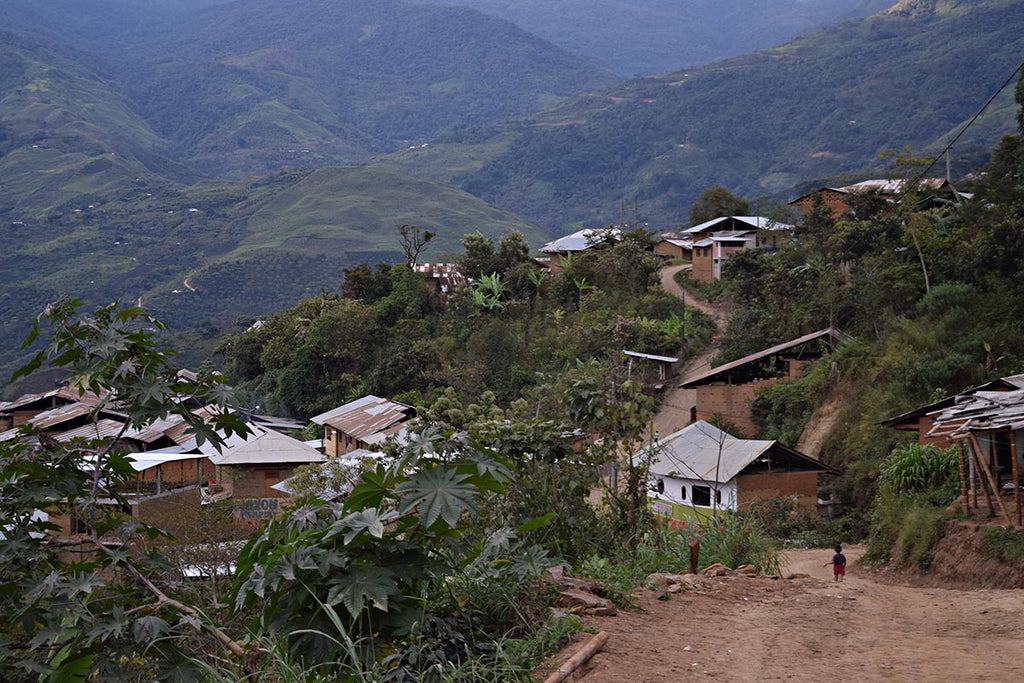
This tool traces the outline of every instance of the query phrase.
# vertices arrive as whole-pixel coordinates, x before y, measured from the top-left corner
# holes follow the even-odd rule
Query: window
[[[722,493],[720,489],[715,489],[716,504],[721,505],[722,501]]]
[[[710,507],[711,503],[711,489],[709,486],[697,485],[692,486],[693,505]]]
[[[664,494],[665,486],[664,479],[658,479],[656,487],[657,493]]]

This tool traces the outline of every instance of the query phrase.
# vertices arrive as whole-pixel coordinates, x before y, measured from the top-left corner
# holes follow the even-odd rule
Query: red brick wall
[[[743,475],[737,476],[738,496],[738,502],[741,510],[752,502],[767,497],[781,497],[795,494],[801,497],[799,503],[812,507],[816,506],[817,500],[818,481],[817,472],[777,472],[779,473]]]
[[[751,418],[750,404],[761,389],[775,384],[777,380],[764,380],[742,385],[732,385],[720,383],[698,386],[696,390],[696,416],[698,420],[708,420],[718,417],[733,424],[741,430],[743,438],[757,438],[757,430]]]
[[[713,247],[694,247],[692,253],[692,261],[691,278],[699,282],[711,282],[713,278]]]

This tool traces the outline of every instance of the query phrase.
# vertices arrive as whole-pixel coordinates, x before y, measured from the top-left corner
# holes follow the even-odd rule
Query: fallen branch
[[[577,669],[585,663],[604,646],[609,637],[607,632],[601,631],[588,641],[586,645],[544,680],[544,683],[560,683],[564,680]]]

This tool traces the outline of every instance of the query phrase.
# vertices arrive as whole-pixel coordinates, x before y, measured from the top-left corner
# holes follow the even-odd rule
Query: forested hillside
[[[784,46],[690,70],[636,80],[618,88],[581,98],[517,128],[514,140],[498,154],[468,172],[460,169],[449,176],[453,182],[488,201],[550,224],[600,220],[622,202],[638,198],[642,220],[659,225],[679,223],[703,189],[720,184],[747,196],[773,195],[780,200],[793,199],[793,185],[846,172],[886,174],[876,155],[910,146],[917,153],[936,152],[987,101],[1020,62],[1024,51],[1024,15],[1018,3],[1001,0],[962,0],[954,3],[914,2],[915,11],[896,11],[832,28]],[[954,150],[953,175],[974,171],[1000,135],[1012,130],[1012,102],[1005,95],[988,113],[985,125],[975,125]],[[448,137],[434,151],[440,164],[449,148],[473,147],[490,137],[479,130],[470,135]],[[430,151],[419,152],[415,167],[402,158],[387,162],[412,170],[425,164]]]
[[[778,0],[771,2],[751,0],[563,0],[556,2],[535,0],[419,0],[426,3],[467,6],[506,19],[611,71],[627,76],[662,73],[685,67],[694,67],[713,61],[777,45],[843,20],[858,18],[886,9],[893,3],[889,0]]]

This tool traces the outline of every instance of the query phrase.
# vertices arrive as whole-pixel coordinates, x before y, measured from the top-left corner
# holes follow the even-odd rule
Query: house
[[[1021,489],[1022,451],[1024,444],[1024,389],[988,391],[981,390],[956,396],[953,402],[931,414],[932,426],[926,437],[946,440],[959,446],[961,505],[966,514],[980,507],[978,492],[982,492],[989,513],[999,512],[1007,524],[1020,528],[1022,524],[1022,493]],[[1012,510],[1007,504],[1006,498],[1012,499]]]
[[[441,304],[445,303],[449,295],[457,288],[468,284],[468,279],[460,270],[458,264],[450,263],[417,263],[413,265],[413,271],[422,275],[429,291]]]
[[[669,237],[663,237],[655,243],[653,251],[656,256],[664,260],[674,260],[678,259],[687,260],[691,259],[693,244],[691,239],[680,239]]]
[[[751,404],[759,392],[780,382],[792,381],[803,376],[806,364],[817,359],[849,336],[837,329],[830,327],[794,339],[683,379],[679,387],[696,389],[696,404],[693,415],[694,420],[716,419],[734,426],[745,435],[755,436],[758,431],[751,414]]]
[[[101,397],[89,391],[79,392],[79,390],[68,386],[62,386],[49,391],[35,394],[27,394],[8,402],[0,402],[0,432],[8,431],[27,423],[41,413],[51,411],[73,404],[80,404],[93,408],[101,403]]]
[[[651,445],[653,458],[650,470],[654,485],[649,497],[653,511],[663,518],[677,522],[706,515],[716,509],[740,512],[755,501],[770,497],[796,497],[798,504],[813,508],[817,504],[818,474],[831,470],[814,459],[776,441],[739,439],[701,419]]]
[[[258,520],[266,520],[276,515],[288,495],[272,487],[294,475],[295,468],[305,464],[323,462],[326,458],[322,453],[301,441],[274,431],[252,426],[252,433],[246,436],[233,435],[227,438],[219,451],[208,441],[198,449],[215,465],[215,482],[212,487],[219,490],[207,491],[209,501],[231,499],[234,522],[240,528],[252,528]]]
[[[823,187],[806,194],[790,202],[789,205],[799,208],[804,218],[812,212],[816,198],[825,207],[831,210],[833,217],[840,217],[851,212],[851,195],[873,191],[891,200],[901,192],[906,182],[902,179],[870,179],[850,185],[839,187]],[[924,200],[927,204],[936,196],[945,197],[962,196],[949,181],[943,178],[926,178],[919,181],[919,191],[926,195]]]
[[[415,417],[416,411],[412,406],[374,396],[369,395],[310,418],[312,422],[324,428],[323,450],[328,457],[336,457],[360,448],[377,451],[386,438],[403,431],[406,423]]]
[[[982,391],[1013,391],[1024,389],[1024,373],[994,380],[952,396],[947,397],[903,414],[895,416],[880,423],[884,426],[903,431],[915,432],[920,445],[932,444],[941,449],[948,448],[955,444],[942,432],[932,432],[935,418],[943,410],[955,404],[958,398],[969,396]]]
[[[635,372],[642,377],[644,389],[662,390],[669,376],[675,372],[679,364],[679,358],[642,353],[634,351],[623,350],[623,354],[629,358],[628,364],[629,376],[632,377],[634,373],[634,364],[638,365]]]
[[[622,231],[614,226],[606,228],[585,228],[548,243],[539,250],[549,257],[548,268],[552,274],[557,274],[564,269],[563,262],[577,253],[582,252],[604,241],[617,241],[621,239]]]
[[[692,236],[692,263],[691,278],[699,282],[709,282],[722,278],[722,265],[732,254],[744,249],[759,249],[768,253],[776,251],[789,240],[793,230],[793,226],[757,216],[729,216],[711,220],[689,229],[683,233]]]

